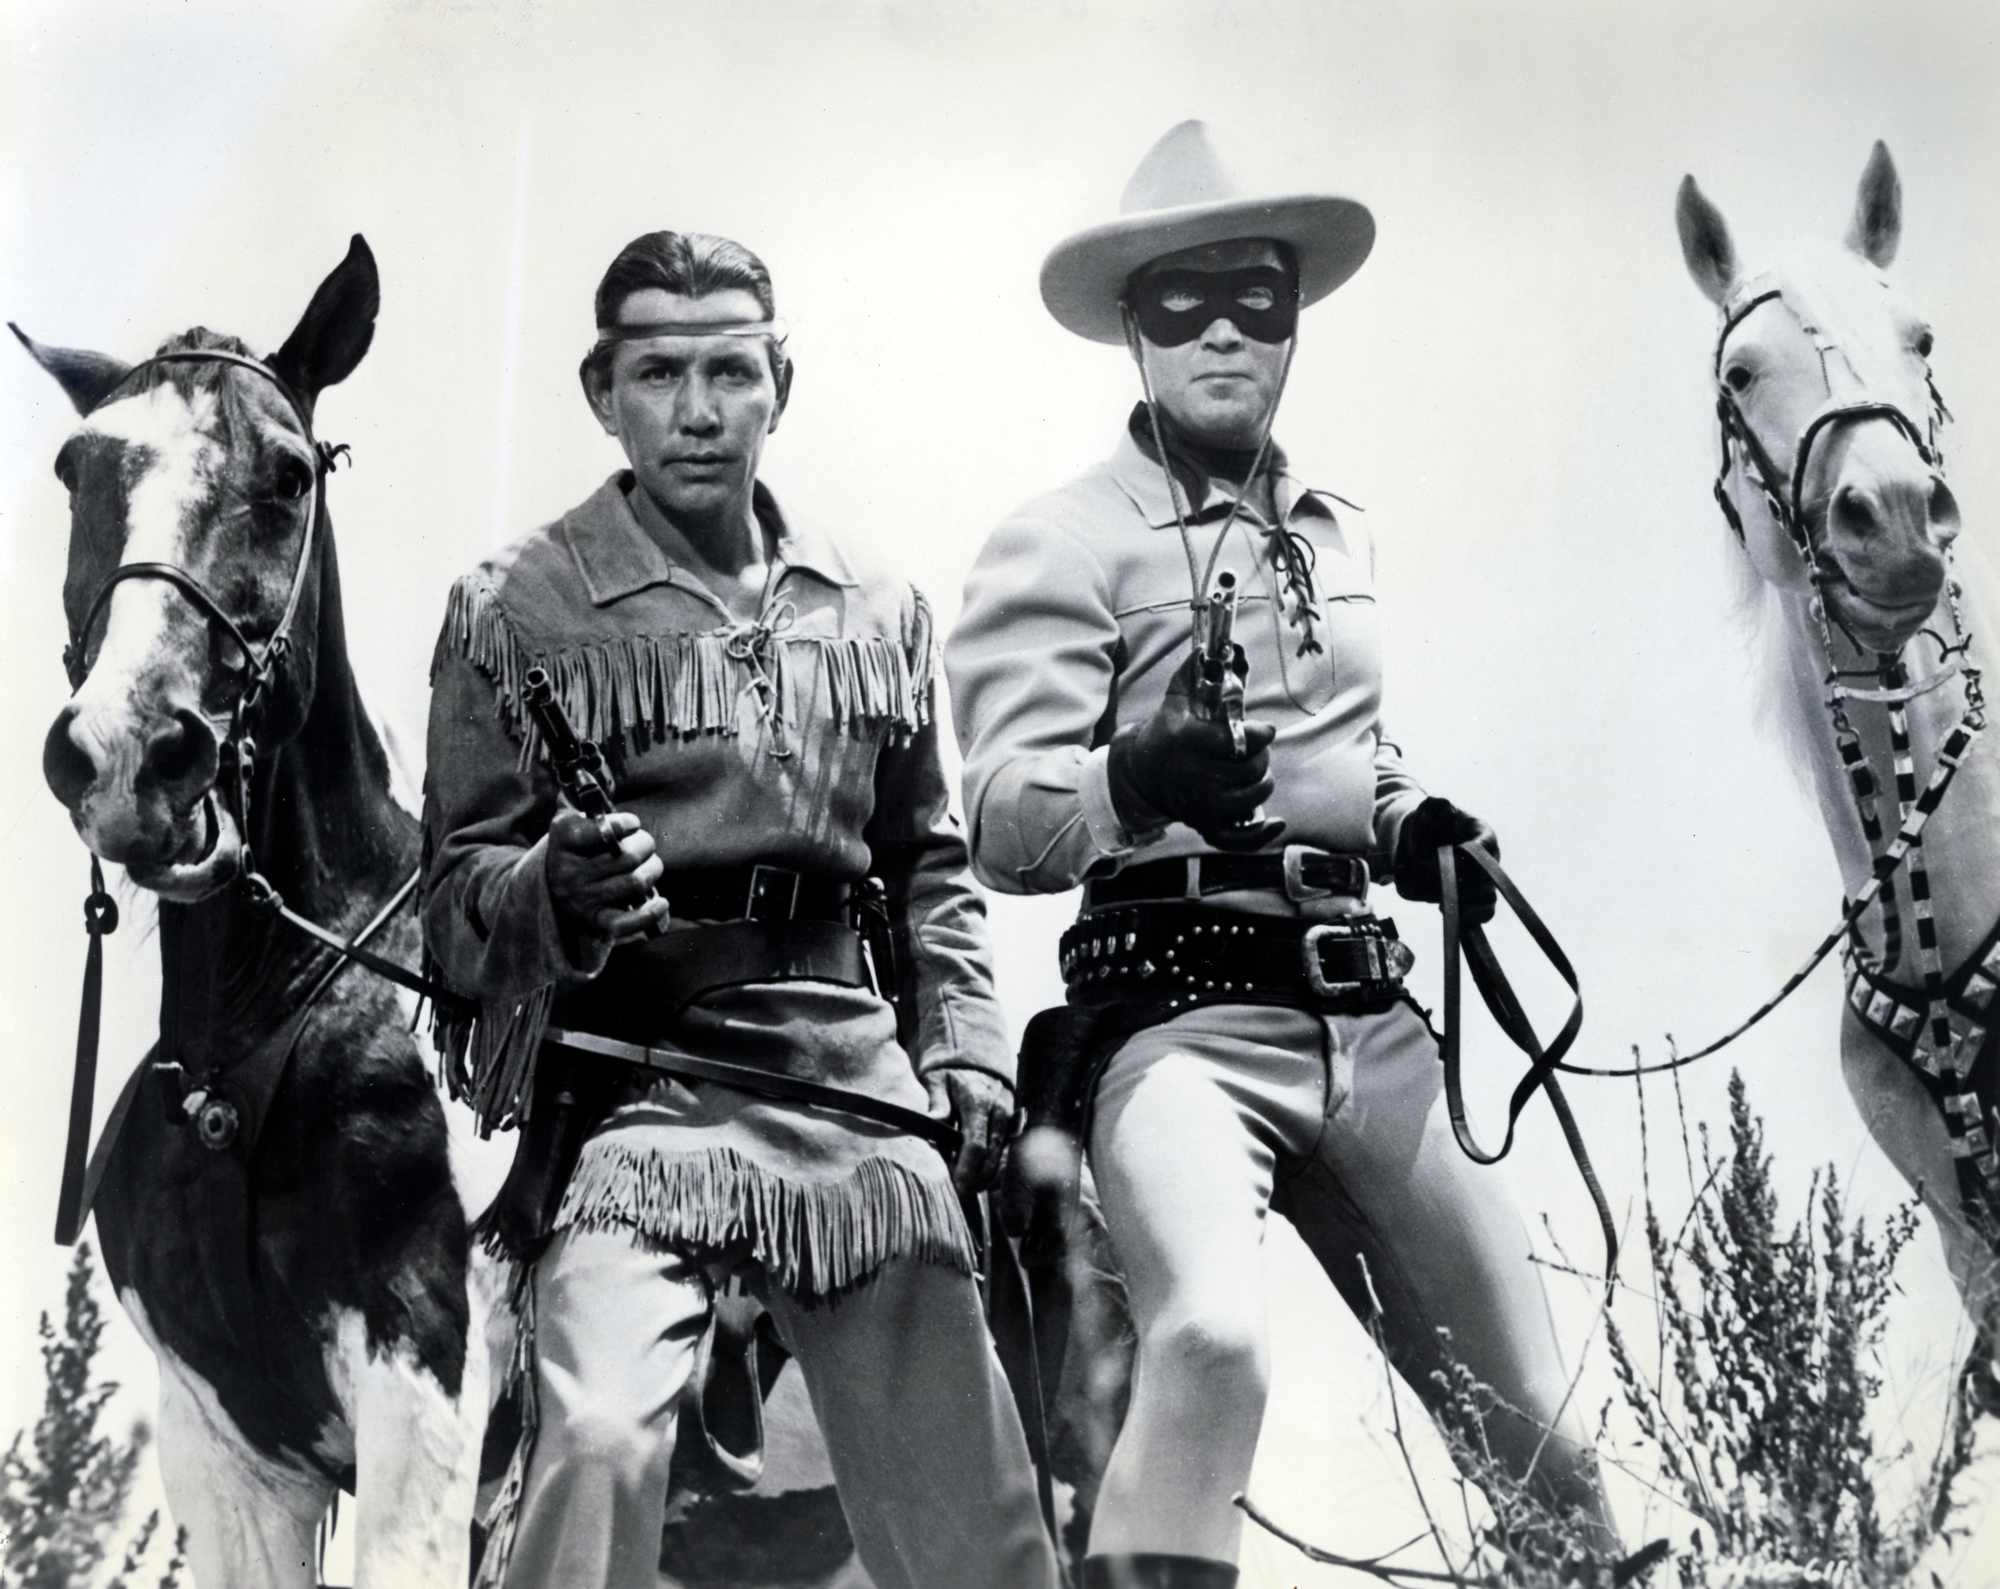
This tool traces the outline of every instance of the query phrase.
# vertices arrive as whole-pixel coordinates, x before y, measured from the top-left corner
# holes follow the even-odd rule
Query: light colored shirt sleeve
[[[1376,780],[1373,814],[1375,852],[1371,857],[1372,868],[1378,877],[1389,876],[1403,822],[1428,793],[1403,763],[1401,747],[1388,737],[1386,729],[1378,724],[1374,763]]]
[[[1371,869],[1378,878],[1390,877],[1403,821],[1428,794],[1404,763],[1401,745],[1389,736],[1387,728],[1378,718],[1374,759],[1375,787],[1372,827],[1375,851],[1371,854]],[[1372,528],[1363,522],[1357,526],[1366,543],[1366,558],[1371,589],[1377,580],[1377,544]]]
[[[961,749],[974,874],[985,884],[1005,893],[1061,892],[1075,886],[1092,871],[1109,870],[1146,836],[1126,832],[1113,809],[1107,784],[1105,748],[1122,643],[1107,576],[1100,562],[1074,534],[1028,511],[1009,519],[988,540],[968,578],[962,612],[946,647],[945,662]]]

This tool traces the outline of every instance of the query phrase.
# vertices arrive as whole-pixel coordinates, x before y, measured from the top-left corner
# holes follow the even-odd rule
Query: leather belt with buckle
[[[746,865],[668,870],[657,884],[675,919],[713,921],[808,921],[847,922],[853,885],[849,881],[762,863]]]
[[[1337,896],[1365,900],[1370,882],[1366,858],[1351,854],[1334,854],[1302,845],[1289,845],[1278,853],[1243,855],[1208,853],[1130,864],[1114,876],[1086,881],[1086,910],[1147,901],[1196,900],[1218,893],[1252,890],[1280,892],[1296,903]]]

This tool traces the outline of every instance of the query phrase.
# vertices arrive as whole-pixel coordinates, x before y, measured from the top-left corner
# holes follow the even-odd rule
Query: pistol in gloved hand
[[[1272,724],[1242,718],[1242,684],[1248,667],[1225,622],[1215,622],[1216,598],[1211,599],[1210,620],[1202,626],[1197,646],[1178,669],[1158,710],[1146,721],[1118,731],[1108,747],[1107,770],[1112,805],[1126,828],[1144,833],[1175,819],[1190,825],[1217,850],[1254,851],[1270,844],[1285,831],[1283,822],[1263,819],[1260,808],[1273,791],[1269,750],[1277,730]],[[1233,617],[1233,592],[1226,583],[1218,592]]]

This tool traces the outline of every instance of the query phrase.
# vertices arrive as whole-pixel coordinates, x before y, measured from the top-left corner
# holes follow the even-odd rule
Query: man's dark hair
[[[656,288],[678,296],[697,297],[728,290],[746,290],[755,297],[765,318],[775,318],[775,300],[769,270],[758,256],[737,242],[717,235],[660,230],[637,237],[622,249],[605,272],[594,294],[595,321],[600,327],[615,324],[624,301],[635,292]],[[601,343],[587,355],[579,372],[587,385],[608,373],[611,348]],[[789,361],[782,344],[769,340],[772,368],[781,391],[787,386]]]

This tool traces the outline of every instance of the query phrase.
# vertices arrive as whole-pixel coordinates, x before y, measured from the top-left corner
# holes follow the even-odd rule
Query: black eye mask
[[[1175,269],[1152,272],[1130,285],[1125,298],[1145,339],[1159,347],[1177,347],[1193,340],[1217,319],[1229,319],[1246,338],[1264,343],[1279,343],[1293,336],[1298,318],[1298,288],[1290,273],[1275,266],[1256,266],[1215,272]],[[1271,299],[1268,307],[1252,308],[1243,301],[1246,297]]]

